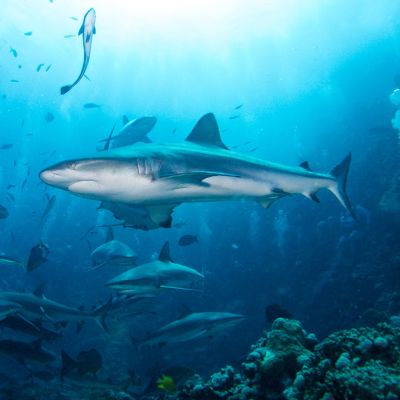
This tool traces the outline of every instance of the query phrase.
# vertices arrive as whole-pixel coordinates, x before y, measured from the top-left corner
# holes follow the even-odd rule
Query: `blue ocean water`
[[[45,368],[58,376],[62,350],[74,356],[93,347],[102,354],[101,379],[123,380],[131,369],[145,384],[170,366],[181,366],[208,375],[228,363],[239,365],[249,348],[271,324],[266,318],[266,307],[277,303],[321,339],[334,331],[386,321],[400,313],[399,280],[399,128],[394,120],[398,105],[390,96],[400,85],[400,5],[392,0],[355,2],[337,1],[191,1],[121,1],[3,0],[0,16],[0,203],[7,211],[1,221],[0,252],[13,259],[27,260],[32,248],[42,242],[49,248],[48,260],[30,272],[20,265],[0,265],[0,291],[30,293],[43,284],[46,298],[89,312],[118,295],[104,284],[129,267],[112,265],[90,272],[92,251],[105,242],[108,229],[98,226],[119,224],[109,211],[98,209],[99,201],[82,198],[42,183],[39,171],[64,160],[93,156],[116,123],[116,131],[122,130],[124,114],[130,120],[146,116],[158,118],[148,137],[155,143],[182,143],[201,116],[212,111],[216,117],[223,142],[235,152],[293,167],[307,160],[314,171],[327,173],[351,151],[352,160],[346,188],[357,217],[356,222],[329,191],[320,191],[318,204],[300,195],[284,196],[267,209],[249,199],[181,204],[174,212],[172,227],[146,231],[114,225],[113,236],[136,252],[138,265],[156,260],[164,243],[168,240],[172,259],[205,275],[201,291],[165,289],[135,314],[111,319],[109,334],[91,320],[77,333],[75,322],[66,324],[54,321],[44,307],[39,318],[26,318],[35,326],[39,323],[63,333],[58,340],[40,343],[57,358]],[[138,348],[134,343],[182,316],[183,310],[227,312],[245,315],[247,320],[216,335],[164,346]],[[83,78],[70,92],[60,96],[60,87],[73,82],[79,74],[83,60],[82,36],[77,35],[85,14],[92,6],[96,12],[96,32],[93,36],[89,63]],[[39,367],[21,363],[22,355],[0,358],[3,387],[28,382]],[[1,340],[33,340],[35,336],[4,327],[0,331]],[[177,242],[184,235],[196,235],[198,240],[184,247]],[[52,195],[55,203],[46,215],[42,216]]]

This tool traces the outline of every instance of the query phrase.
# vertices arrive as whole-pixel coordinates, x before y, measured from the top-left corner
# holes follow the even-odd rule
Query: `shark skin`
[[[93,319],[99,323],[105,331],[109,330],[105,324],[105,318],[109,309],[109,305],[108,303],[92,312],[86,312],[81,310],[66,306],[62,304],[46,298],[42,295],[37,295],[30,293],[8,292],[0,292],[0,301],[14,303],[20,307],[16,314],[29,321],[46,320],[53,322],[78,321]]]
[[[119,148],[91,157],[86,157],[59,163],[42,171],[39,177],[47,184],[67,191],[73,194],[107,203],[148,206],[170,206],[182,203],[226,200],[247,198],[257,201],[266,208],[276,200],[289,195],[300,194],[319,203],[316,193],[324,188],[331,191],[345,208],[354,216],[351,204],[346,193],[347,176],[351,160],[350,154],[329,173],[318,173],[310,170],[307,161],[295,167],[273,163],[231,151],[222,142],[214,115],[210,113],[200,119],[183,144],[158,145],[153,143]]]
[[[146,338],[139,340],[131,339],[134,345],[143,346],[163,346],[169,343],[177,343],[189,341],[202,337],[207,337],[211,338],[224,333],[230,328],[243,321],[246,316],[225,312],[201,312],[197,313],[192,313],[168,324],[160,328],[151,334]]]

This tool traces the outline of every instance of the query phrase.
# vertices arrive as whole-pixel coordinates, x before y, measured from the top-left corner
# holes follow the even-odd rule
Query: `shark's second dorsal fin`
[[[201,117],[191,132],[185,140],[197,144],[208,146],[213,146],[225,149],[229,148],[222,142],[217,122],[213,113],[209,113]]]
[[[159,261],[166,262],[172,262],[170,255],[170,248],[169,243],[170,242],[166,241],[163,246],[160,252],[159,258]]]
[[[308,171],[312,171],[311,169],[308,161],[303,161],[303,162],[299,164],[299,168],[300,167]]]

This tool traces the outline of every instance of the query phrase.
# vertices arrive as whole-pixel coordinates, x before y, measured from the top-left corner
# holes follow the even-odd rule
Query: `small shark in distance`
[[[107,287],[114,289],[123,294],[148,294],[155,293],[161,290],[171,289],[176,290],[199,291],[198,284],[203,281],[204,276],[194,269],[180,264],[175,263],[171,260],[169,246],[167,241],[161,251],[158,260],[133,268],[117,276],[106,283]]]
[[[216,335],[226,332],[227,329],[234,326],[245,319],[243,315],[224,312],[201,312],[189,314],[160,328],[144,339],[140,340],[131,339],[134,345],[144,346],[142,345],[152,346],[156,345],[163,346],[169,343],[176,343],[190,341],[202,337],[207,337],[212,338]]]
[[[317,192],[323,189],[330,190],[354,218],[351,204],[346,192],[347,177],[351,161],[351,154],[347,155],[344,160],[328,173],[319,173],[311,171],[307,161],[296,167],[287,166],[232,152],[222,141],[214,114],[210,113],[203,116],[197,123],[187,138],[185,144],[158,145],[153,143],[123,147],[98,154],[93,157],[85,157],[61,162],[42,171],[39,177],[47,184],[86,198],[98,200],[106,204],[147,207],[150,217],[154,208],[159,216],[162,208],[167,210],[163,221],[158,220],[159,226],[170,227],[173,207],[182,203],[212,201],[247,198],[258,201],[263,207],[267,207],[280,198],[298,193],[319,203]],[[120,219],[117,212],[113,214]]]
[[[60,90],[60,94],[63,95],[70,91],[82,78],[85,74],[90,58],[93,34],[96,34],[96,30],[95,25],[96,15],[95,10],[92,8],[87,11],[84,17],[83,22],[78,34],[80,35],[82,34],[83,39],[84,59],[81,71],[78,77],[73,84],[64,86]]]
[[[18,315],[23,319],[30,321],[37,321],[46,320],[54,323],[58,322],[73,321],[81,321],[90,319],[94,319],[107,333],[108,329],[105,323],[105,319],[109,309],[109,305],[108,303],[91,312],[84,311],[79,309],[72,308],[46,298],[41,292],[37,291],[34,293],[7,292],[0,292],[0,301],[13,303],[20,307],[16,313]]]

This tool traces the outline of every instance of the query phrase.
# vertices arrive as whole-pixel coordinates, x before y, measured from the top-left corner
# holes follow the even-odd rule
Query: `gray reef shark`
[[[80,74],[73,84],[64,86],[60,90],[60,94],[63,95],[70,91],[82,78],[85,74],[90,58],[93,34],[96,34],[96,30],[95,25],[96,15],[95,10],[92,8],[87,11],[84,17],[82,25],[79,31],[79,35],[83,34],[82,35],[83,40],[84,58],[83,63]]]
[[[151,220],[157,220],[157,226],[170,227],[172,221],[171,214],[174,207],[184,202],[198,202],[245,198],[258,201],[262,206],[267,207],[276,200],[292,194],[300,194],[319,203],[316,193],[322,189],[326,189],[332,192],[343,206],[354,216],[346,191],[347,176],[351,160],[350,154],[339,164],[328,173],[319,173],[311,171],[306,161],[296,168],[266,161],[233,152],[227,148],[221,139],[217,123],[214,114],[210,113],[203,116],[197,123],[183,144],[158,145],[153,143],[119,148],[91,157],[87,157],[61,162],[40,172],[40,177],[45,183],[80,196],[101,201],[105,207],[111,209],[116,218],[124,219],[119,209],[124,209],[123,214],[129,214],[126,209],[146,209]],[[153,212],[158,216],[153,219]]]
[[[133,268],[119,275],[106,283],[106,286],[125,294],[133,294],[154,293],[160,290],[168,289],[189,290],[199,290],[198,284],[203,281],[204,277],[201,273],[192,268],[172,262],[169,249],[169,243],[166,242],[161,251],[158,260]]]
[[[140,340],[132,339],[133,344],[153,346],[155,345],[162,346],[171,343],[176,343],[190,341],[205,336],[210,338],[223,333],[229,328],[234,326],[245,319],[243,315],[224,312],[200,312],[187,315],[162,327],[151,334],[147,338]]]
[[[101,142],[106,142],[105,150],[107,150],[111,147],[106,143],[112,142],[111,148],[115,148],[127,146],[132,145],[138,142],[151,143],[151,141],[147,135],[153,128],[157,121],[157,118],[151,116],[145,117],[141,117],[134,120],[129,121],[125,115],[124,118],[124,125],[120,132],[114,136],[101,140]]]
[[[103,244],[98,247],[91,253],[92,265],[91,269],[94,270],[102,267],[107,265],[122,266],[130,266],[134,265],[137,255],[130,247],[123,243],[117,240],[110,240]]]
[[[87,312],[79,309],[72,308],[46,298],[41,292],[31,293],[9,292],[0,292],[0,302],[6,302],[13,303],[20,307],[16,312],[17,315],[28,321],[34,321],[47,320],[54,323],[59,322],[79,321],[91,319],[96,320],[105,331],[108,331],[105,321],[106,316],[108,312],[110,304],[108,303],[91,312]]]

